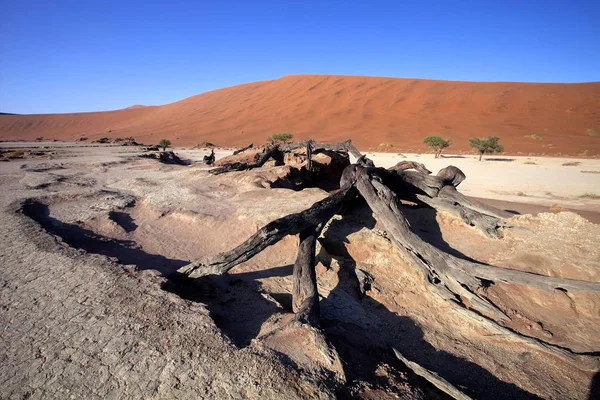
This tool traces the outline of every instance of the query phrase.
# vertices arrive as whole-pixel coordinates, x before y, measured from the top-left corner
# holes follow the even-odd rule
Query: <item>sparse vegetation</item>
[[[533,165],[537,165],[537,163],[533,161],[527,161],[525,162],[524,163],[524,164]]]
[[[596,136],[598,135],[598,131],[597,133],[594,129],[589,128],[588,130],[587,128],[587,132],[589,136]]]
[[[592,193],[584,193],[583,195],[579,196],[580,198],[589,199],[600,199],[600,195]]]
[[[564,209],[560,204],[556,203],[555,203],[551,205],[550,210],[552,212],[560,212],[565,211],[565,207]]]
[[[472,138],[468,140],[470,147],[477,151],[479,155],[479,161],[481,161],[483,154],[492,154],[505,152],[503,146],[498,143],[500,138],[495,136],[491,136],[487,138]]]
[[[291,140],[293,138],[293,134],[292,134],[288,132],[283,132],[281,133],[275,134],[268,137],[269,138],[266,139],[272,143],[279,141],[279,142],[283,142],[284,144]]]
[[[581,162],[575,161],[571,162],[566,162],[561,165],[563,166],[577,166],[581,164]]]
[[[394,145],[388,142],[383,142],[379,145],[382,147],[388,148],[392,148],[393,146]]]
[[[530,138],[531,138],[537,141],[539,141],[543,140],[543,137],[536,134],[532,134],[530,135],[526,135],[523,137]]]
[[[582,170],[581,173],[587,173],[600,174],[600,171],[596,170]]]
[[[527,195],[527,194],[521,191],[519,191],[518,193],[517,191],[517,196],[524,197],[528,196]]]
[[[424,142],[427,146],[433,150],[435,154],[435,158],[439,158],[443,149],[449,147],[451,144],[451,139],[446,140],[439,136],[430,136],[426,138],[425,137]]]
[[[21,150],[16,150],[7,154],[7,158],[12,159],[17,158],[21,158],[25,155],[25,151]]]
[[[170,141],[166,139],[161,139],[158,144],[159,146],[163,148],[163,151],[166,151],[167,148],[171,146],[171,141]]]

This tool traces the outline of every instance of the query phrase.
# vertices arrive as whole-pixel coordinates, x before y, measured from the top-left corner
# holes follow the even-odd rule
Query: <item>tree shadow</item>
[[[466,156],[460,155],[442,155],[444,154],[440,155],[440,158],[453,158],[458,159],[471,158]]]
[[[239,348],[248,346],[254,338],[259,336],[262,326],[274,313],[291,312],[291,293],[289,297],[289,309],[280,302],[285,296],[280,297],[272,294],[266,296],[258,279],[273,277],[289,276],[292,272],[292,264],[268,269],[244,273],[217,275],[211,275],[192,280],[179,274],[174,274],[162,285],[162,289],[173,293],[185,299],[205,304],[210,313],[211,317],[219,329]],[[275,299],[270,301],[269,297]]]
[[[427,207],[409,206],[402,206],[401,210],[409,223],[412,231],[424,241],[441,250],[455,257],[473,262],[480,262],[451,247],[444,239],[442,232],[436,218],[438,211],[432,208]]]
[[[508,162],[512,162],[516,160],[515,158],[483,158],[484,161],[491,161]]]
[[[392,347],[396,348],[409,359],[437,373],[474,398],[483,399],[530,399],[538,397],[513,384],[502,381],[484,368],[474,363],[445,351],[437,349],[424,339],[423,330],[410,317],[399,315],[371,297],[361,295],[355,271],[358,265],[346,249],[345,251],[334,256],[340,265],[338,272],[338,284],[320,304],[321,308],[322,327],[327,338],[335,347],[343,361],[344,372],[348,381],[360,380],[385,386],[385,378],[377,373],[378,367],[385,363],[399,370],[408,371],[404,365],[394,357]],[[422,388],[427,388],[434,393],[441,394],[423,379],[409,371],[409,383]]]
[[[176,294],[183,298],[205,304],[217,326],[239,347],[247,346],[253,338],[257,337],[264,322],[277,312],[282,312],[288,303],[291,313],[291,299],[285,303],[286,294],[271,296],[277,300],[272,301],[263,295],[261,285],[257,280],[271,277],[291,275],[293,265],[287,265],[253,272],[204,277],[196,280],[191,280],[176,273],[177,269],[189,263],[189,261],[168,258],[161,255],[147,253],[133,240],[120,240],[104,236],[74,224],[65,223],[51,216],[48,205],[35,201],[28,201],[23,208],[23,214],[37,222],[49,233],[59,237],[72,248],[81,249],[87,252],[115,258],[123,265],[135,265],[138,270],[154,269],[159,272],[168,279],[161,285],[162,289]],[[116,217],[127,224],[128,220],[121,215],[125,213],[115,213]],[[280,300],[284,305],[277,304]]]
[[[591,383],[590,387],[590,391],[588,396],[588,400],[600,400],[600,371],[598,371],[594,376]]]

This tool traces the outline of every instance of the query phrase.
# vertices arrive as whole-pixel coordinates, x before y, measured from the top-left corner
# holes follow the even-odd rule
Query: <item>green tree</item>
[[[451,139],[445,140],[439,136],[430,136],[424,139],[424,143],[429,147],[435,152],[435,158],[439,158],[443,149],[449,147],[451,143]]]
[[[273,142],[280,141],[284,143],[286,143],[292,139],[293,135],[293,134],[286,132],[282,132],[268,137],[267,140],[273,143]]]
[[[481,161],[483,154],[491,154],[500,153],[504,151],[503,146],[498,143],[500,138],[493,136],[486,138],[473,138],[469,139],[469,145],[479,153],[479,161]]]
[[[163,148],[163,152],[164,150],[165,152],[167,147],[171,146],[171,142],[169,140],[165,139],[161,139],[158,144],[159,146]]]

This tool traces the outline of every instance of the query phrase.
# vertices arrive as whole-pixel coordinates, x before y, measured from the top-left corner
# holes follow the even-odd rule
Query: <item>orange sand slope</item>
[[[175,146],[188,146],[207,141],[220,145],[235,146],[264,143],[268,135],[284,131],[294,133],[296,139],[312,138],[323,141],[336,141],[351,138],[358,147],[364,149],[384,149],[383,143],[390,143],[395,151],[424,151],[423,138],[429,135],[440,135],[453,140],[452,152],[468,151],[467,138],[475,136],[499,135],[508,154],[600,155],[600,82],[576,84],[486,83],[387,78],[320,75],[297,75],[225,88],[197,95],[174,103],[152,107],[138,107],[106,112],[38,115],[0,115],[0,140],[31,140],[41,137],[73,141],[85,135],[91,140],[103,137],[134,137],[143,143],[155,143],[162,138],[169,138]],[[539,135],[538,141],[529,135]]]

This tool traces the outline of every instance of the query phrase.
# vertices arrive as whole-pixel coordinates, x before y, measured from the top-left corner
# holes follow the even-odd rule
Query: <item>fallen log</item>
[[[252,143],[247,146],[240,149],[234,151],[233,154],[234,155],[236,155],[245,151],[249,149],[253,148],[253,144]]]
[[[209,173],[216,175],[229,172],[248,170],[262,167],[269,159],[274,158],[282,161],[284,153],[288,153],[300,148],[306,148],[308,157],[308,169],[310,172],[312,165],[312,154],[323,150],[338,151],[342,151],[350,154],[359,159],[362,155],[352,144],[350,140],[344,142],[334,143],[318,143],[311,139],[303,141],[284,144],[272,144],[264,148],[262,152],[256,155],[254,162],[250,163],[246,163],[238,162],[221,166],[221,167],[210,170]]]
[[[392,349],[395,355],[403,364],[417,375],[425,379],[444,393],[456,400],[471,400],[471,398],[463,393],[457,388],[449,382],[434,372],[422,367],[418,364],[407,359],[395,348]]]

